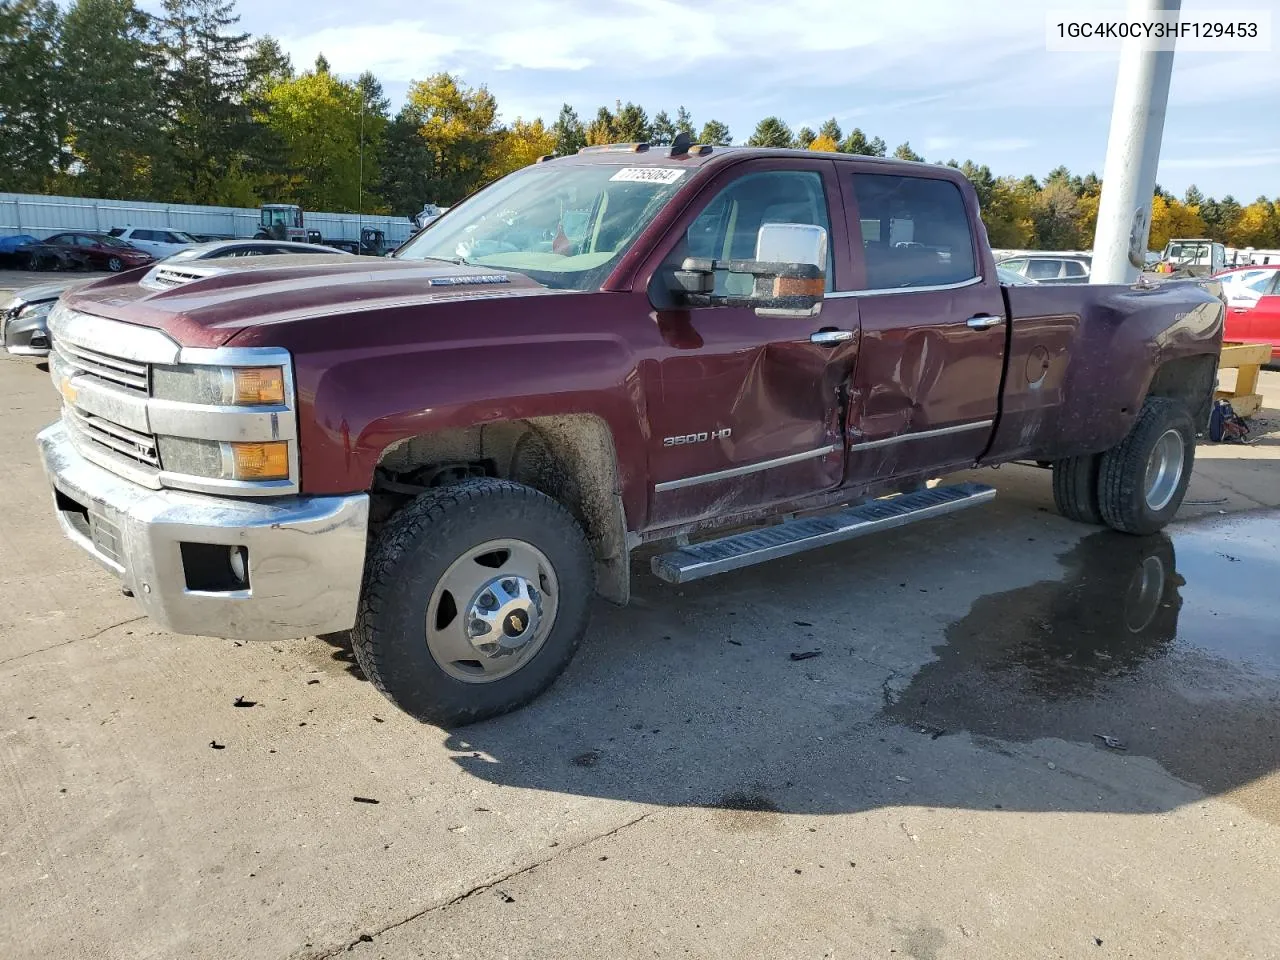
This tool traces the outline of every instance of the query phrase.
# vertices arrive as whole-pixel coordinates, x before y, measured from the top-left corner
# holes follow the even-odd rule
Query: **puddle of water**
[[[1234,791],[1280,769],[1280,512],[1208,518],[1169,529],[1168,534],[1141,539],[1104,531],[1088,536],[1062,556],[1064,578],[980,598],[965,617],[949,626],[937,660],[923,667],[884,713],[917,729],[961,730],[1015,742],[1052,736],[1106,747],[1098,734],[1117,738],[1130,753],[1154,757],[1174,774],[1212,793]],[[1274,788],[1248,802],[1260,814],[1276,820],[1280,809]]]

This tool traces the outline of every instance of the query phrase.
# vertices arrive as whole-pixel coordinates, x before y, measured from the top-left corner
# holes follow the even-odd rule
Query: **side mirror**
[[[754,308],[759,316],[813,316],[819,312],[824,295],[828,239],[826,229],[815,225],[766,223],[758,231],[755,258],[750,260],[716,260],[688,257],[673,276],[674,292],[685,306],[742,306]],[[716,271],[742,276],[742,293],[714,294]],[[750,279],[750,288],[746,289],[746,277]]]

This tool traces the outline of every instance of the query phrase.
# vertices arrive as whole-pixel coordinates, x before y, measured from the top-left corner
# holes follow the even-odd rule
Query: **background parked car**
[[[0,341],[11,355],[44,356],[49,352],[47,316],[60,295],[68,288],[82,282],[69,280],[25,288],[18,291],[8,303],[0,306]],[[329,247],[290,241],[232,240],[213,242],[186,247],[157,266],[174,266],[189,262],[237,257],[291,254],[341,254],[345,252]]]
[[[0,238],[0,267],[7,267],[16,268],[25,264],[26,255],[18,252],[27,246],[41,242],[37,237],[27,234],[8,235]]]
[[[1091,270],[1091,257],[1083,255],[1028,255],[1011,258],[998,262],[999,266],[1036,282],[1069,283],[1087,283]]]
[[[1265,267],[1223,272],[1216,277],[1224,282],[1224,294],[1228,303],[1225,321],[1224,340],[1252,343],[1269,343],[1272,348],[1272,365],[1280,363],[1280,264]],[[1230,288],[1226,283],[1226,277],[1233,275],[1238,279]]]
[[[1256,266],[1248,265],[1226,269],[1214,275],[1212,279],[1219,281],[1222,285],[1224,297],[1230,305],[1251,305],[1259,299],[1277,271],[1280,271],[1280,264],[1269,266]]]
[[[131,227],[115,228],[109,231],[111,235],[127,242],[159,259],[172,255],[199,242],[191,235],[178,231],[166,229]]]
[[[1016,272],[1008,269],[1002,265],[998,264],[996,269],[999,282],[1003,284],[1012,285],[1026,285],[1038,283],[1037,281],[1029,279]]]
[[[153,263],[156,258],[124,241],[105,233],[77,231],[57,234],[35,244],[28,244],[18,249],[19,259],[27,269],[103,269],[116,272]]]

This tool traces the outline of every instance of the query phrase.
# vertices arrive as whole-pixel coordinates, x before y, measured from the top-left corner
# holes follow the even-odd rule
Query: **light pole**
[[[1132,283],[1145,265],[1155,182],[1168,98],[1174,51],[1146,49],[1138,39],[1124,40],[1121,51],[1095,236],[1090,281],[1094,283]],[[1181,0],[1129,0],[1129,14],[1135,18],[1180,11]]]
[[[358,215],[358,230],[357,243],[360,239],[359,232],[362,228],[362,214],[363,162],[365,106],[367,98],[365,88],[360,86],[361,103],[359,145],[358,180],[358,201],[357,205]]]

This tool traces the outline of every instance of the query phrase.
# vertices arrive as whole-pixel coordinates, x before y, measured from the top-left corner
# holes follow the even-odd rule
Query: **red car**
[[[1229,283],[1226,271],[1215,278],[1224,281],[1224,293],[1228,301],[1224,339],[1239,342],[1264,342],[1272,345],[1272,362],[1280,362],[1280,264],[1239,269],[1232,271],[1238,280]]]
[[[117,272],[153,263],[155,258],[131,244],[105,233],[93,232],[67,232],[54,235],[36,244],[29,244],[19,249],[20,258],[24,255],[29,269],[101,269]]]

